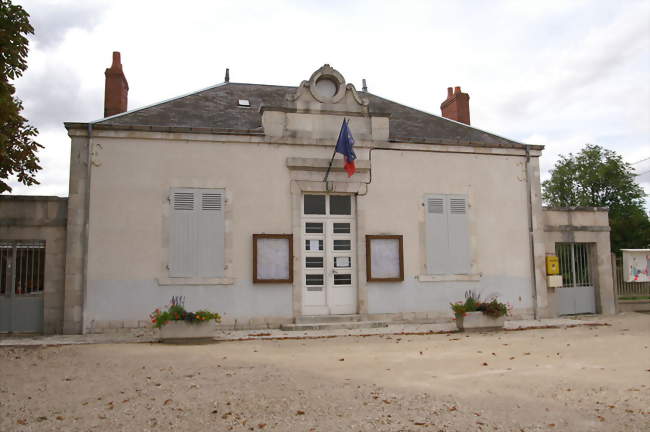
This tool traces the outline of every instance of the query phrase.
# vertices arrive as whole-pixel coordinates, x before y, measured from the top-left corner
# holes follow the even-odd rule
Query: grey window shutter
[[[193,277],[196,273],[196,245],[197,237],[196,208],[197,204],[194,189],[185,189],[175,188],[171,190],[170,205],[171,205],[170,218],[169,272],[170,277]]]
[[[208,189],[199,191],[196,196],[199,200],[200,206],[197,213],[198,219],[198,233],[197,252],[198,256],[197,267],[198,277],[224,277],[224,234],[225,230],[224,215],[224,191],[215,189],[207,190]]]
[[[448,203],[448,215],[449,247],[449,265],[448,272],[454,274],[465,274],[470,272],[471,259],[470,252],[467,207],[467,201],[466,196],[460,195],[451,195],[447,197]]]
[[[447,212],[446,208],[448,204],[444,195],[428,195],[426,198],[425,208],[426,212],[426,240],[427,262],[427,273],[432,274],[436,274],[447,273],[448,261],[448,253],[449,243],[447,223]]]
[[[224,277],[224,234],[225,230],[224,211],[224,189],[202,189],[174,188],[171,192],[170,238],[169,253],[169,277]]]

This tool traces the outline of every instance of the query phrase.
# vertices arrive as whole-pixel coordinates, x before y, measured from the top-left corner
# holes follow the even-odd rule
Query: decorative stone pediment
[[[356,112],[367,112],[369,103],[367,99],[361,97],[356,90],[353,84],[346,83],[345,79],[342,74],[328,64],[325,64],[311,75],[310,79],[302,82],[293,95],[288,95],[289,102],[295,103],[297,108],[305,108],[325,110]]]
[[[348,119],[354,137],[358,146],[364,141],[387,141],[389,136],[389,114],[369,112],[369,101],[357,92],[353,84],[346,83],[342,74],[326,63],[311,75],[310,79],[302,82],[295,91],[291,91],[287,96],[283,106],[263,106],[259,108],[262,114],[262,125],[267,136],[272,137],[284,137],[314,140],[335,140],[338,136],[344,118]]]

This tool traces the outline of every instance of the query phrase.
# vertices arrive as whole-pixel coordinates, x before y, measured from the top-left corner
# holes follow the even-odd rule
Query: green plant
[[[178,297],[174,296],[171,300],[170,304],[166,310],[156,309],[150,314],[150,318],[155,328],[160,328],[171,321],[185,321],[191,323],[198,323],[213,320],[217,322],[221,322],[221,316],[217,313],[211,312],[207,310],[199,310],[195,312],[189,312],[184,309],[184,297]]]
[[[23,106],[21,100],[15,96],[16,89],[12,81],[20,77],[27,68],[28,47],[29,43],[28,36],[34,34],[34,30],[29,21],[29,14],[19,5],[14,5],[8,0],[0,0],[0,193],[13,191],[7,179],[15,176],[15,180],[27,186],[40,183],[36,180],[35,175],[41,168],[37,154],[42,145],[33,140],[39,132],[22,115]]]
[[[499,302],[496,296],[492,296],[486,301],[482,301],[480,295],[471,290],[465,292],[465,301],[450,303],[451,308],[455,315],[459,315],[464,316],[466,313],[480,311],[489,316],[496,318],[510,314],[510,306],[504,303]]]
[[[646,248],[650,243],[650,220],[645,208],[646,194],[640,183],[640,178],[631,165],[623,160],[622,156],[615,152],[596,145],[587,144],[578,154],[561,155],[550,173],[551,177],[542,183],[543,197],[545,204],[556,207],[608,207],[612,250],[618,254],[621,248]]]

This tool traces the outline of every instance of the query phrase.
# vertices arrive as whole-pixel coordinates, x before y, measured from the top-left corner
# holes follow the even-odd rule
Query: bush
[[[150,316],[151,321],[155,328],[160,328],[170,321],[185,321],[191,323],[198,323],[213,320],[220,323],[221,319],[219,314],[205,310],[201,310],[194,312],[189,312],[184,309],[184,297],[172,297],[170,304],[166,310],[155,309]]]
[[[454,303],[450,303],[451,308],[455,315],[460,315],[464,316],[467,312],[471,312],[480,311],[489,316],[496,318],[507,315],[509,315],[510,307],[503,303],[499,302],[495,296],[487,301],[481,301],[481,296],[469,289],[465,294],[465,302],[461,301]]]

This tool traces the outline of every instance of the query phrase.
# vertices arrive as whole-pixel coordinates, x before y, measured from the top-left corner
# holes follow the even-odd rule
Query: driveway
[[[75,345],[48,347],[0,347],[0,431],[60,430],[167,431],[474,431],[637,431],[650,430],[650,315],[631,313],[611,317],[596,317],[600,325],[555,329],[542,329],[481,334],[377,335],[298,340],[257,340],[224,342],[194,346],[163,345],[156,343]]]

